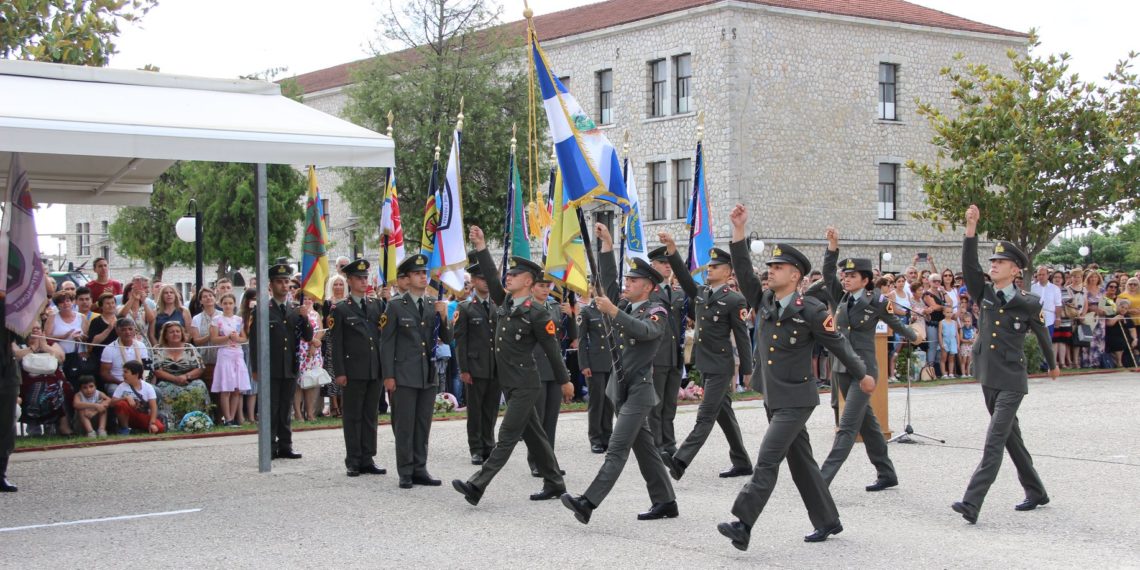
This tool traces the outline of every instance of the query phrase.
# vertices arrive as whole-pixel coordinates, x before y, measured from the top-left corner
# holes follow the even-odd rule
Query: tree
[[[0,57],[79,65],[105,66],[117,49],[113,41],[120,33],[119,22],[136,23],[158,4],[158,0],[6,0],[0,3]]]
[[[464,222],[490,228],[501,227],[506,200],[507,170],[513,119],[522,117],[525,122],[528,92],[526,76],[525,38],[519,30],[497,25],[500,9],[491,9],[485,0],[412,0],[398,15],[394,8],[380,23],[387,39],[407,49],[394,53],[377,55],[357,72],[355,85],[350,89],[346,115],[357,123],[382,133],[387,128],[387,112],[393,111],[398,184],[406,239],[418,240],[437,138],[441,141],[441,177],[445,165],[461,97],[465,98],[462,161]],[[344,181],[337,191],[349,204],[354,215],[360,220],[363,235],[377,234],[385,169],[341,169]],[[518,132],[527,132],[523,123]],[[518,37],[506,35],[513,30]]]
[[[149,207],[123,207],[108,228],[109,236],[117,251],[131,258],[143,260],[151,267],[155,280],[161,280],[164,269],[168,266],[177,263],[194,263],[193,246],[180,241],[176,236],[174,230],[175,223],[185,210],[186,202],[181,195],[185,187],[182,163],[176,163],[161,175],[154,184]]]
[[[1095,263],[1103,270],[1119,270],[1132,271],[1140,266],[1140,220],[1134,220],[1113,230],[1106,232],[1092,232],[1079,236],[1061,240],[1052,244],[1037,256],[1038,263],[1061,265],[1068,267]],[[1087,256],[1082,256],[1079,251],[1082,246],[1090,248]]]
[[[952,114],[921,100],[917,112],[927,118],[935,133],[932,142],[939,149],[935,164],[908,162],[907,166],[922,180],[928,209],[914,215],[939,229],[964,223],[964,210],[975,202],[984,213],[978,228],[994,239],[1009,239],[1034,258],[1065,228],[1108,226],[1139,206],[1137,146],[1140,129],[1140,85],[1131,69],[1137,53],[1130,53],[1106,78],[1108,87],[1101,87],[1068,73],[1068,53],[1044,59],[1031,54],[1040,45],[1035,32],[1030,32],[1027,54],[1009,51],[1013,74],[1006,76],[980,64],[965,64],[965,72],[946,67],[940,73],[952,84],[950,93],[957,106]]]

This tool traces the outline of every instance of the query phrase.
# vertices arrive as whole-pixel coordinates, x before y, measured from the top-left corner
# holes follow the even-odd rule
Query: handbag
[[[1093,328],[1085,324],[1081,324],[1076,327],[1075,333],[1071,340],[1072,345],[1075,347],[1089,347],[1094,337]]]
[[[1098,314],[1092,312],[1088,312],[1082,319],[1083,324],[1090,327],[1095,327],[1097,323]]]
[[[298,384],[301,389],[309,389],[329,384],[332,380],[328,372],[324,368],[316,367],[301,373],[297,380]]]
[[[59,362],[56,357],[48,353],[39,353],[33,352],[24,356],[21,361],[22,368],[31,375],[47,375],[55,373],[59,366]]]

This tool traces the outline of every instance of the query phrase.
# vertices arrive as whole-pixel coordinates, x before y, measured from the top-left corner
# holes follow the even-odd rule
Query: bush
[[[1044,354],[1041,347],[1038,342],[1036,335],[1030,334],[1026,334],[1024,346],[1026,367],[1029,374],[1033,374],[1045,370],[1045,363]],[[1051,345],[1047,349],[1052,350]]]

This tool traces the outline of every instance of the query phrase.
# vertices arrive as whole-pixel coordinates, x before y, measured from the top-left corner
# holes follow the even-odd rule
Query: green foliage
[[[1012,74],[1006,76],[985,65],[966,63],[964,71],[950,67],[942,69],[957,108],[945,111],[921,101],[917,113],[927,118],[935,133],[932,142],[939,150],[935,164],[920,164],[910,161],[906,166],[922,179],[929,209],[914,215],[939,229],[964,223],[964,212],[970,203],[978,204],[983,214],[978,228],[992,239],[1008,239],[1021,247],[1033,258],[1065,227],[1108,225],[1140,206],[1140,193],[1136,192],[1140,163],[1135,158],[1135,145],[1140,133],[1140,85],[1131,65],[1137,54],[1132,52],[1105,78],[1108,86],[1098,86],[1068,72],[1068,54],[1043,58],[1031,55],[1040,43],[1031,31],[1028,55],[1009,50]]]
[[[486,0],[416,0],[407,4],[402,14],[390,13],[381,24],[388,39],[408,48],[400,52],[379,55],[358,70],[345,112],[352,121],[379,132],[385,132],[389,111],[395,116],[393,135],[396,143],[397,177],[405,239],[414,244],[420,237],[435,147],[440,139],[440,180],[444,176],[461,97],[464,101],[464,128],[462,140],[462,192],[465,223],[479,225],[492,237],[501,225],[506,202],[507,172],[513,121],[521,120],[519,141],[525,141],[528,94],[524,38],[507,36],[501,27],[494,27],[499,13],[488,8]],[[342,169],[344,181],[337,190],[359,220],[364,235],[375,235],[379,224],[380,202],[386,174],[385,169]],[[525,158],[525,142],[519,142],[519,153]]]
[[[209,414],[214,406],[212,403],[203,410],[203,402],[209,400],[209,396],[202,388],[185,389],[175,397],[168,397],[164,398],[164,403],[171,411],[171,417],[168,418],[171,429],[179,423],[186,414],[195,411],[200,411]]]
[[[105,66],[117,51],[113,41],[120,33],[119,22],[135,23],[158,4],[158,0],[6,0],[0,3],[0,57],[79,65]]]
[[[912,364],[913,366],[914,352],[914,347],[910,343],[901,344],[895,363],[895,377],[901,380],[905,380],[910,374]]]
[[[185,211],[186,201],[181,197],[184,187],[183,163],[176,163],[155,181],[150,199],[150,205],[145,207],[127,207],[120,209],[115,219],[109,226],[108,233],[118,252],[128,257],[145,261],[153,269],[155,280],[160,280],[165,267],[175,263],[194,263],[193,245],[182,242],[175,235],[174,226]]]
[[[1035,335],[1028,333],[1025,337],[1024,347],[1026,368],[1029,374],[1035,374],[1041,372],[1042,363],[1044,362],[1044,355]],[[1047,349],[1052,350],[1051,346]]]
[[[1108,232],[1091,232],[1084,235],[1058,241],[1050,245],[1036,258],[1041,263],[1070,267],[1095,263],[1103,270],[1119,270],[1132,271],[1140,267],[1140,221],[1133,221],[1116,230]],[[1081,256],[1079,251],[1082,246],[1089,247],[1089,256]]]

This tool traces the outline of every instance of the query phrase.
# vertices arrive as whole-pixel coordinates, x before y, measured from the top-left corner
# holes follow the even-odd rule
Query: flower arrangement
[[[693,381],[691,381],[679,390],[678,396],[678,400],[689,401],[693,401],[702,400],[704,392],[702,387]]]
[[[437,394],[434,406],[434,413],[439,414],[454,411],[458,408],[458,402],[454,395],[445,392]]]
[[[177,430],[192,433],[199,433],[207,431],[213,428],[214,424],[210,417],[201,411],[191,411],[183,416],[178,425]]]

